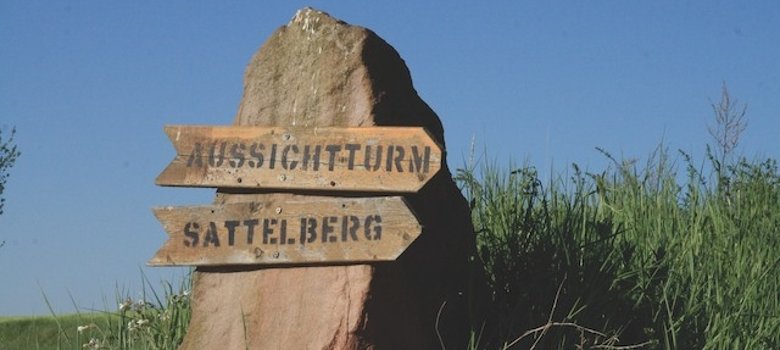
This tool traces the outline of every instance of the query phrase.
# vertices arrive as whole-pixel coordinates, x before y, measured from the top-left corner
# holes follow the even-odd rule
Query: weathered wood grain
[[[258,201],[205,206],[155,208],[154,212],[170,238],[148,263],[154,266],[195,265],[287,264],[355,262],[395,260],[421,233],[421,227],[414,215],[401,197],[346,198],[281,194],[257,195]]]
[[[442,152],[439,146],[422,127],[305,128],[185,126],[179,125],[164,128],[177,151],[177,156],[156,180],[157,185],[168,186],[291,189],[379,192],[416,192],[441,169]]]

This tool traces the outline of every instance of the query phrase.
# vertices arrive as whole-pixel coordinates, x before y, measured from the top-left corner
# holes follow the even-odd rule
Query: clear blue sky
[[[277,1],[116,1],[0,1],[0,127],[15,127],[22,156],[11,172],[4,215],[0,216],[0,239],[8,242],[0,251],[0,315],[26,315],[47,313],[41,293],[45,291],[57,312],[72,311],[69,293],[80,308],[103,308],[104,297],[112,308],[116,287],[138,293],[141,267],[154,283],[182,273],[182,269],[144,267],[166,236],[150,211],[154,206],[210,203],[214,190],[159,188],[152,182],[175,154],[161,127],[166,124],[230,124],[242,94],[242,74],[251,56],[276,28],[288,22],[297,9],[310,4],[348,22],[371,28],[397,49],[410,68],[417,91],[442,118],[452,168],[461,166],[474,136],[478,148],[505,165],[510,157],[543,168],[565,169],[572,161],[596,171],[607,163],[594,147],[599,146],[624,157],[644,159],[663,140],[672,150],[685,149],[702,161],[704,148],[710,140],[706,126],[714,121],[709,102],[718,100],[723,80],[734,97],[748,104],[749,123],[740,151],[748,156],[780,156],[780,1],[515,1],[478,6],[473,2],[394,2],[370,5],[362,1],[317,2]]]

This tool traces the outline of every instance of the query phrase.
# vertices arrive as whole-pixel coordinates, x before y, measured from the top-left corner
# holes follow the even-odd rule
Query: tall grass
[[[118,349],[129,349],[170,350],[177,349],[183,340],[187,330],[191,314],[190,302],[191,278],[187,276],[181,280],[177,288],[167,281],[162,282],[162,293],[158,293],[155,289],[149,286],[147,278],[142,275],[143,286],[141,297],[135,300],[127,295],[118,305],[117,317],[118,322],[112,325],[113,333],[109,339],[110,343]],[[121,298],[121,294],[117,294],[117,299]]]
[[[634,345],[652,349],[780,349],[780,176],[775,160],[753,161],[742,159],[727,165],[710,156],[708,166],[696,166],[686,153],[673,160],[666,149],[660,146],[645,165],[619,160],[604,152],[613,165],[599,173],[587,173],[573,165],[569,173],[543,183],[533,166],[504,168],[488,163],[459,170],[456,178],[472,205],[472,217],[477,233],[478,250],[487,272],[494,308],[478,348],[605,348]]]
[[[110,301],[106,300],[104,310],[80,310],[74,301],[77,314],[60,316],[55,313],[44,293],[44,298],[53,316],[47,319],[34,319],[6,322],[7,329],[0,329],[0,339],[5,338],[17,348],[69,350],[67,349],[166,350],[178,349],[186,333],[191,314],[189,295],[191,288],[191,279],[188,274],[175,286],[167,281],[163,281],[160,291],[151,286],[146,276],[142,273],[142,286],[140,294],[134,296],[128,292],[117,288],[114,299]],[[28,329],[40,329],[33,332],[17,332],[15,336],[12,331],[19,326]],[[55,325],[31,327],[41,323],[52,323]]]

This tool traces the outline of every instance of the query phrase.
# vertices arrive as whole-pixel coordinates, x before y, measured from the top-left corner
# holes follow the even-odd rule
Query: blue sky
[[[81,309],[112,307],[116,288],[138,294],[141,268],[153,283],[183,274],[183,269],[144,267],[166,236],[150,211],[153,206],[207,204],[213,199],[213,190],[155,187],[154,179],[175,154],[162,129],[165,124],[231,124],[242,93],[242,74],[251,56],[276,28],[288,22],[297,9],[310,5],[346,21],[372,29],[397,49],[410,68],[417,91],[442,118],[451,168],[462,167],[472,140],[501,165],[512,159],[542,168],[564,170],[572,162],[596,171],[608,163],[594,148],[601,147],[616,155],[644,160],[662,140],[673,151],[683,149],[702,161],[705,145],[712,142],[706,128],[714,120],[709,103],[718,100],[724,80],[733,96],[748,105],[749,124],[739,150],[750,158],[780,156],[780,1],[514,1],[477,5],[473,2],[428,3],[416,1],[369,4],[362,2],[233,1],[229,2],[177,1],[1,1],[0,15],[0,128],[15,127],[22,156],[12,170],[6,193],[5,213],[0,218],[0,239],[7,242],[0,250],[0,315],[47,314],[42,292],[46,293],[56,312],[72,312],[71,295]]]

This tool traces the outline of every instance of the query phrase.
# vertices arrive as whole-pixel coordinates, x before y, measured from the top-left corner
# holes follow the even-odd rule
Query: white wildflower
[[[95,338],[91,338],[89,342],[83,345],[82,347],[86,349],[90,349],[95,350],[100,349],[100,344],[99,340]]]
[[[118,307],[120,312],[128,310],[133,303],[132,299],[128,298],[124,301],[125,302],[120,303]]]

